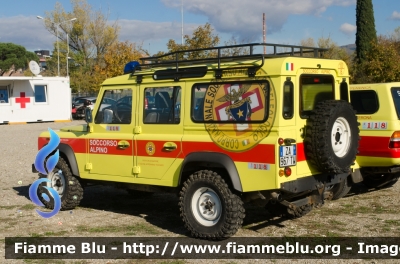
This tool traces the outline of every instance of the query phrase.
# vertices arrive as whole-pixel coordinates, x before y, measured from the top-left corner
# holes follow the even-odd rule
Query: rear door
[[[298,156],[297,175],[310,175],[310,164],[306,160],[306,150],[303,143],[306,135],[307,121],[311,113],[319,102],[335,99],[335,80],[333,75],[327,74],[302,74],[299,78],[299,83],[297,89],[299,90],[298,95],[299,107],[297,113],[296,121],[297,127],[302,128],[297,131],[297,135],[296,141],[299,142],[298,147]]]
[[[183,131],[183,122],[181,110],[181,100],[184,87],[184,82],[179,82],[179,86],[170,86],[170,84],[164,84],[150,85],[142,84],[140,88],[140,99],[138,125],[141,131],[135,135],[137,151],[137,166],[141,168],[137,178],[158,179],[162,179],[166,174],[171,175],[177,171],[179,164],[176,160],[182,153],[182,147],[181,143]],[[170,177],[164,180],[173,179]]]

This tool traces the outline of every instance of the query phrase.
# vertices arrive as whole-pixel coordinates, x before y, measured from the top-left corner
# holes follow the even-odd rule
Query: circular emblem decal
[[[217,82],[210,83],[205,92],[204,103],[204,115],[205,127],[214,143],[227,151],[236,152],[242,152],[250,149],[257,145],[260,141],[268,136],[275,120],[276,108],[276,101],[275,90],[271,81],[266,79],[255,79],[252,83],[248,82],[245,83],[232,81]]]
[[[146,145],[146,153],[149,155],[153,155],[155,152],[155,146],[153,142],[148,142]]]

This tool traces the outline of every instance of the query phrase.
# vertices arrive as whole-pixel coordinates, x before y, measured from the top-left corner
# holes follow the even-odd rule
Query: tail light
[[[145,98],[145,109],[148,109],[148,100],[149,99]]]
[[[284,172],[285,176],[291,176],[292,172],[290,167],[285,167]]]
[[[400,131],[395,131],[392,135],[390,139],[389,148],[400,148]]]

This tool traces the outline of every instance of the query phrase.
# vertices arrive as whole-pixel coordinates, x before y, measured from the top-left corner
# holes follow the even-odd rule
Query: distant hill
[[[356,45],[354,44],[347,44],[349,45],[339,46],[344,49],[345,49],[348,54],[351,54],[355,52],[356,50]]]

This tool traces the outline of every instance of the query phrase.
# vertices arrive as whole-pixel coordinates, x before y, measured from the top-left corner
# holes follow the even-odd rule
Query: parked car
[[[351,103],[356,111],[360,125],[359,126],[361,138],[356,161],[360,167],[364,185],[370,188],[385,188],[393,186],[398,180],[400,176],[400,125],[399,121],[400,117],[400,82],[367,84],[350,85],[350,89]]]
[[[80,119],[84,118],[84,109],[87,105],[88,106],[92,105],[91,109],[93,109],[93,105],[95,104],[97,98],[95,97],[80,97],[76,99],[75,100],[73,103],[73,109],[75,108],[75,114],[73,110],[72,114],[72,117],[75,119]]]
[[[89,109],[93,110],[96,103],[96,99],[95,97],[93,98],[86,98],[86,100],[83,105],[78,108],[77,107],[76,114],[75,114],[77,118],[84,118],[85,116],[86,107],[87,108],[91,108]],[[103,98],[101,107],[103,108],[105,107],[114,105],[117,102],[113,99],[109,98]]]

